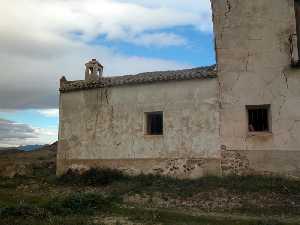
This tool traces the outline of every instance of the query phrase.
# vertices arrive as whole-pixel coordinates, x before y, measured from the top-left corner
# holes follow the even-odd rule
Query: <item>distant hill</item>
[[[0,155],[9,154],[19,153],[20,152],[25,152],[19,149],[14,147],[6,148],[3,147],[3,149],[1,146],[0,151]]]
[[[39,149],[45,146],[46,145],[26,145],[24,146],[20,146],[16,148],[23,151],[30,151]]]
[[[26,175],[31,176],[34,172],[34,168],[43,168],[50,169],[55,172],[56,158],[57,142],[50,145],[45,145],[36,149],[27,151],[16,148],[8,148],[4,149],[4,147],[0,152],[0,177],[13,177],[18,175],[22,176]]]
[[[25,152],[45,150],[56,152],[57,148],[57,142],[55,142],[49,145],[30,145],[15,147],[0,147],[0,154],[9,153]]]

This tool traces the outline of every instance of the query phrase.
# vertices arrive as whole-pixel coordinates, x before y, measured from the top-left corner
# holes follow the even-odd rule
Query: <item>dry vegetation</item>
[[[15,225],[50,225],[112,224],[116,225],[127,224],[155,224],[182,225],[186,224],[215,225],[273,225],[300,224],[300,181],[286,179],[275,177],[227,177],[223,178],[209,177],[193,180],[179,180],[165,177],[150,175],[142,175],[133,177],[125,175],[118,171],[108,170],[91,170],[80,176],[71,171],[60,178],[55,178],[55,144],[38,151],[26,152],[13,151],[0,153],[0,166],[10,177],[0,179],[0,224]]]

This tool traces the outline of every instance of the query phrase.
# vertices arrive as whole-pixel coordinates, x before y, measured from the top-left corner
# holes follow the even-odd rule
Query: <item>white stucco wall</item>
[[[95,160],[100,159],[154,159],[199,158],[219,158],[219,123],[217,79],[163,82],[151,84],[135,85],[77,91],[73,92],[62,93],[60,97],[60,148],[59,159]],[[145,112],[164,111],[164,136],[153,136],[145,135]]]
[[[296,33],[294,13],[293,0],[253,0],[249,1],[243,0],[213,0],[214,21],[216,38],[216,47],[218,63],[218,75],[220,83],[221,103],[221,131],[222,143],[228,150],[265,150],[296,151],[300,150],[300,103],[300,69],[291,69],[290,45],[289,41],[290,35]],[[261,105],[264,104],[271,104],[271,133],[260,135],[248,135],[246,105]]]
[[[291,68],[290,35],[296,33],[295,17],[293,0],[212,0],[214,28],[216,43],[218,78],[213,79],[164,82],[75,91],[60,94],[60,124],[58,162],[58,173],[73,165],[106,166],[116,168],[133,168],[143,172],[164,171],[169,175],[183,174],[187,177],[197,177],[210,174],[218,175],[221,170],[223,175],[232,174],[280,174],[300,177],[300,68]],[[253,134],[248,132],[246,105],[271,105],[271,132]],[[164,136],[145,135],[145,112],[164,111]]]

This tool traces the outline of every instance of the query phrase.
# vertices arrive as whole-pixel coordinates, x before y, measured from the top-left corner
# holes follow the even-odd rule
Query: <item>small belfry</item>
[[[102,76],[103,72],[103,68],[104,68],[96,59],[92,59],[92,60],[85,64],[86,68],[85,73],[85,80],[88,81],[95,81],[99,80]]]

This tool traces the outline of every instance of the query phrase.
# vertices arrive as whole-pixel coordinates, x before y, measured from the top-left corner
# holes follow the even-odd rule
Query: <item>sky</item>
[[[95,57],[104,67],[104,76],[112,76],[159,70],[170,70],[211,65],[215,63],[210,0],[63,0],[0,0],[0,99],[0,147],[7,147],[32,144],[48,144],[57,140],[58,124],[58,98],[59,78],[64,75],[69,80],[84,79],[84,63]]]

